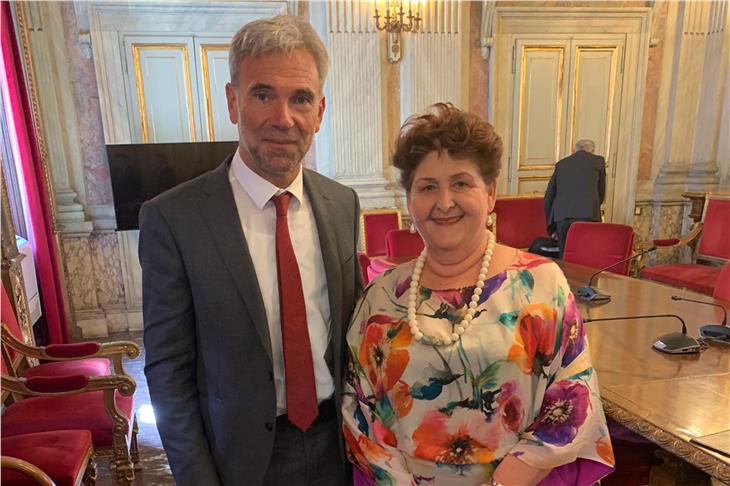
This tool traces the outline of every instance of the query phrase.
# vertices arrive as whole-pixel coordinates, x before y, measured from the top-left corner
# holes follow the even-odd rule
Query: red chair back
[[[567,235],[563,258],[565,261],[583,265],[598,269],[606,267],[630,256],[633,250],[635,234],[631,226],[607,223],[587,222],[575,222],[570,227]],[[631,266],[631,260],[606,270],[614,273],[628,276]]]
[[[424,243],[419,233],[412,233],[407,229],[398,230],[392,230],[388,232],[386,240],[386,253],[388,257],[416,257],[420,254],[424,247]]]
[[[363,284],[365,287],[369,282],[369,278],[367,270],[370,265],[370,259],[364,252],[358,251],[357,253]]]
[[[400,212],[396,210],[387,212],[380,211],[369,213],[365,212],[362,216],[363,239],[364,251],[369,257],[386,255],[386,236],[389,231],[400,228]]]
[[[516,248],[528,248],[537,237],[548,237],[545,220],[544,209],[544,196],[534,197],[511,197],[497,198],[494,209],[497,216],[496,223],[496,236],[497,242]]]
[[[723,300],[730,303],[730,262],[724,265],[718,277],[713,293],[713,297],[719,300]]]
[[[730,197],[708,195],[707,197],[702,232],[698,248],[698,255],[730,260]]]

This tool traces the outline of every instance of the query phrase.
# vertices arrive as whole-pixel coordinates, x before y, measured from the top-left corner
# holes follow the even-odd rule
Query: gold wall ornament
[[[59,223],[55,197],[52,171],[43,133],[43,123],[41,108],[38,99],[38,91],[32,54],[32,47],[29,36],[32,25],[33,16],[26,12],[25,8],[33,8],[34,2],[12,2],[11,7],[15,12],[18,30],[19,49],[22,53],[28,96],[30,102],[34,134],[37,141],[40,163],[43,173],[43,183],[39,189],[47,198],[51,220],[53,237],[49,244],[54,246],[56,256],[54,269],[57,273],[61,284],[60,295],[64,308],[65,320],[59,324],[68,329],[70,312],[65,279],[65,254],[61,245],[61,231],[64,226]]]
[[[392,64],[398,63],[402,57],[401,32],[411,32],[415,33],[419,31],[420,25],[422,19],[420,15],[420,1],[416,5],[417,8],[414,16],[413,12],[413,8],[410,1],[408,2],[407,15],[400,0],[387,1],[385,15],[381,16],[376,4],[374,17],[375,27],[380,31],[386,31],[388,35],[387,38],[388,42],[387,57],[388,62]]]
[[[29,30],[33,27],[27,24],[26,14],[29,20],[32,16],[26,13],[25,8],[32,8],[31,2],[12,2],[11,7],[15,11],[18,28],[18,39],[25,69],[26,82],[31,111],[34,132],[37,143],[43,174],[44,185],[40,189],[45,192],[49,205],[53,228],[53,233],[58,234],[62,227],[58,221],[54,187],[52,183],[53,178],[48,160],[48,152],[43,134],[41,110],[38,99],[36,79],[32,53],[32,47],[29,37]],[[60,257],[60,248],[56,247],[56,250]]]
[[[31,346],[35,344],[24,280],[21,263],[25,255],[18,252],[15,236],[15,230],[8,198],[4,174],[0,170],[1,190],[0,202],[2,207],[1,228],[0,235],[2,239],[2,262],[1,267],[3,284],[13,305],[17,321],[21,329],[23,341]],[[29,360],[31,366],[37,364],[37,360]]]

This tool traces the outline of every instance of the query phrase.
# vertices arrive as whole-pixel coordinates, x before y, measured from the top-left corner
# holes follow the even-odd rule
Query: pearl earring
[[[493,226],[494,222],[494,219],[492,214],[491,212],[488,216],[486,223],[487,227],[489,227]]]
[[[416,231],[415,227],[413,223],[411,223],[409,228],[409,232],[412,234],[415,234],[416,232]]]

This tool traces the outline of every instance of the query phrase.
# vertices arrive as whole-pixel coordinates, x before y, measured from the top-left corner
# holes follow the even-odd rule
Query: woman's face
[[[475,163],[469,159],[454,159],[446,152],[433,151],[425,156],[421,163],[416,167],[407,203],[409,212],[416,227],[429,248],[444,251],[470,251],[483,240],[487,218],[494,206],[496,198],[496,182],[485,183]]]

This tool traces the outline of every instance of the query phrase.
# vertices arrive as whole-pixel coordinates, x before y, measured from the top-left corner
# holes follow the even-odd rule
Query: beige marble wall
[[[651,244],[652,240],[657,239],[675,237],[685,234],[689,231],[692,222],[688,217],[690,206],[689,201],[668,202],[668,203],[649,201],[637,202],[637,210],[632,225],[637,237],[636,248],[648,248]],[[643,257],[643,265],[650,266],[665,263],[689,263],[691,256],[689,249],[685,247],[671,250],[659,250]]]
[[[62,244],[65,262],[66,284],[69,299],[74,334],[79,337],[96,337],[105,336],[112,332],[141,329],[140,307],[126,297],[125,278],[123,269],[124,257],[121,253],[116,232],[91,233],[88,237],[62,237]]]

